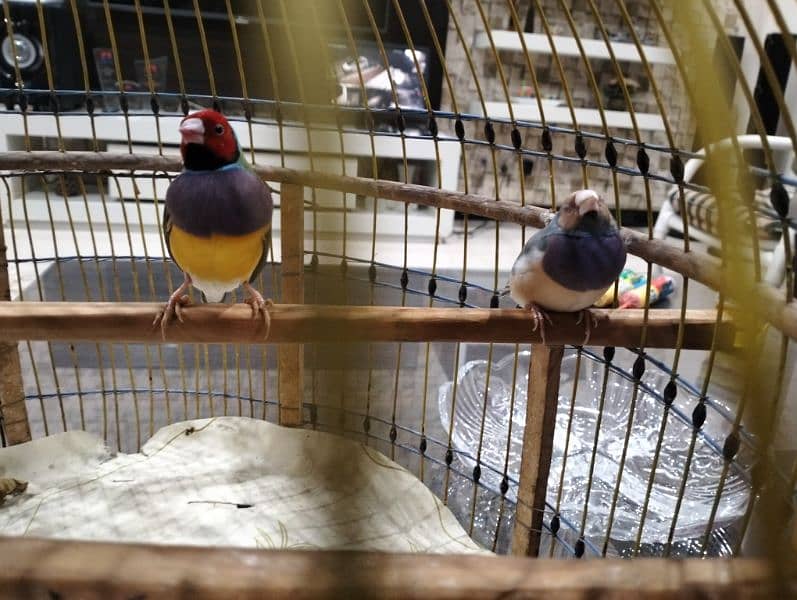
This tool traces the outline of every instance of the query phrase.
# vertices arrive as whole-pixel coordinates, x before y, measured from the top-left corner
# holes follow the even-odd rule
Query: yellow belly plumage
[[[220,284],[231,285],[228,290],[249,279],[263,253],[263,239],[267,231],[268,227],[240,236],[212,235],[208,238],[195,236],[173,226],[170,231],[169,242],[172,255],[176,263],[195,280],[195,283],[204,282],[216,285]]]

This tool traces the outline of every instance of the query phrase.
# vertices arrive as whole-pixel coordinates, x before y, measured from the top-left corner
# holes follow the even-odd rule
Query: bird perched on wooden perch
[[[607,206],[594,190],[584,189],[570,195],[547,226],[533,235],[526,243],[511,270],[508,292],[517,304],[531,311],[534,317],[534,330],[540,329],[542,338],[545,343],[544,321],[551,321],[544,311],[571,312],[582,311],[581,319],[585,320],[586,334],[584,345],[588,342],[595,317],[586,309],[594,304],[621,273],[626,261],[626,245]]]
[[[270,324],[268,307],[272,304],[250,285],[265,264],[270,242],[273,205],[269,188],[254,172],[244,157],[232,127],[224,116],[213,110],[203,110],[184,117],[179,126],[181,138],[180,149],[184,165],[182,173],[171,182],[166,195],[163,222],[163,229],[167,250],[174,261],[184,274],[184,280],[155,319],[152,326],[160,324],[164,337],[167,324],[174,315],[182,322],[182,306],[190,302],[186,292],[190,285],[199,288],[208,302],[221,302],[226,293],[242,285],[247,295],[246,302],[252,306],[254,318],[262,313],[267,337]]]

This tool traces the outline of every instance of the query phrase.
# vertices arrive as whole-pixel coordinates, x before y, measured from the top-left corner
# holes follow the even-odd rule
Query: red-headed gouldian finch
[[[535,321],[534,330],[539,326],[544,340],[544,320],[550,321],[543,311],[572,312],[584,311],[594,304],[621,273],[626,261],[626,245],[606,204],[595,191],[584,189],[570,195],[547,226],[533,235],[526,243],[511,270],[509,285],[510,295],[517,304],[532,311]],[[587,310],[585,345],[588,341],[594,318]]]
[[[201,289],[207,302],[222,302],[225,293],[242,285],[247,295],[246,301],[253,307],[253,316],[263,315],[267,337],[270,321],[267,309],[272,304],[250,285],[265,263],[270,242],[273,205],[269,188],[253,171],[245,159],[232,127],[224,116],[213,110],[203,110],[186,116],[180,123],[181,144],[180,149],[184,164],[183,172],[172,181],[167,191],[163,219],[163,228],[166,246],[171,257],[184,274],[184,280],[155,319],[153,326],[160,324],[163,333],[173,314],[182,322],[181,307],[190,301],[186,293],[189,285]]]

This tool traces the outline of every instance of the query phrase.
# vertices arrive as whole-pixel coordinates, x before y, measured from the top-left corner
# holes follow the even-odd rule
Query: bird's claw
[[[535,332],[539,329],[541,338],[543,344],[546,344],[545,329],[545,324],[546,320],[549,324],[553,325],[553,323],[549,316],[537,304],[531,303],[525,307],[530,311],[534,321],[532,331]]]
[[[262,314],[265,331],[264,339],[269,338],[271,319],[269,310],[274,304],[271,298],[266,299],[256,290],[248,286],[247,290],[250,295],[244,301],[251,306],[253,311],[252,318],[256,318],[258,314]]]
[[[584,309],[580,311],[576,324],[585,323],[585,337],[582,346],[586,346],[589,341],[592,329],[597,327],[598,323],[598,319],[592,311],[588,309]]]
[[[162,339],[165,340],[166,327],[174,316],[180,323],[184,323],[183,312],[183,306],[190,304],[190,299],[188,295],[182,293],[182,290],[179,290],[170,296],[169,300],[165,306],[156,316],[152,323],[153,328],[160,325]]]

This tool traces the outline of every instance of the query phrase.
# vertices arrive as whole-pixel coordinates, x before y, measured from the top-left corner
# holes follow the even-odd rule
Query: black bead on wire
[[[693,427],[697,430],[701,428],[705,422],[707,415],[707,410],[705,404],[705,398],[701,398],[699,402],[695,407],[692,413],[692,421]]]
[[[770,202],[774,209],[781,219],[785,219],[788,214],[789,206],[790,202],[788,194],[783,185],[780,181],[775,181],[770,190]]]
[[[663,396],[664,402],[667,407],[671,406],[677,394],[677,386],[674,380],[670,380],[665,387],[663,391]]]
[[[606,159],[609,166],[613,168],[617,167],[618,155],[616,148],[611,140],[607,140],[607,141],[604,153]]]
[[[683,183],[684,173],[684,166],[683,162],[681,158],[678,154],[674,154],[670,160],[670,171],[672,175],[675,182],[680,184]]]
[[[458,117],[455,122],[455,133],[460,142],[464,142],[465,138],[465,131],[464,124],[461,118]]]
[[[484,132],[485,138],[489,144],[494,145],[496,137],[495,132],[493,125],[490,121],[486,121],[484,127]]]
[[[560,518],[558,514],[553,516],[550,525],[550,529],[553,535],[556,536],[561,526]]]
[[[740,446],[740,439],[737,433],[734,431],[729,434],[724,443],[723,448],[723,456],[726,461],[731,462],[734,458],[739,450]]]
[[[519,130],[517,128],[513,128],[511,132],[511,139],[513,146],[516,150],[520,150],[522,146],[522,137]]]
[[[547,126],[542,130],[541,139],[541,145],[543,149],[546,153],[552,153],[553,145],[551,133]]]
[[[637,155],[636,163],[639,170],[641,174],[645,176],[649,174],[650,164],[650,160],[649,156],[644,148],[639,148]]]
[[[577,155],[581,160],[585,159],[587,152],[586,144],[583,136],[580,132],[575,135],[574,149]]]
[[[632,372],[633,376],[637,381],[641,380],[641,379],[644,374],[646,366],[644,355],[640,354],[635,361],[632,368]]]

